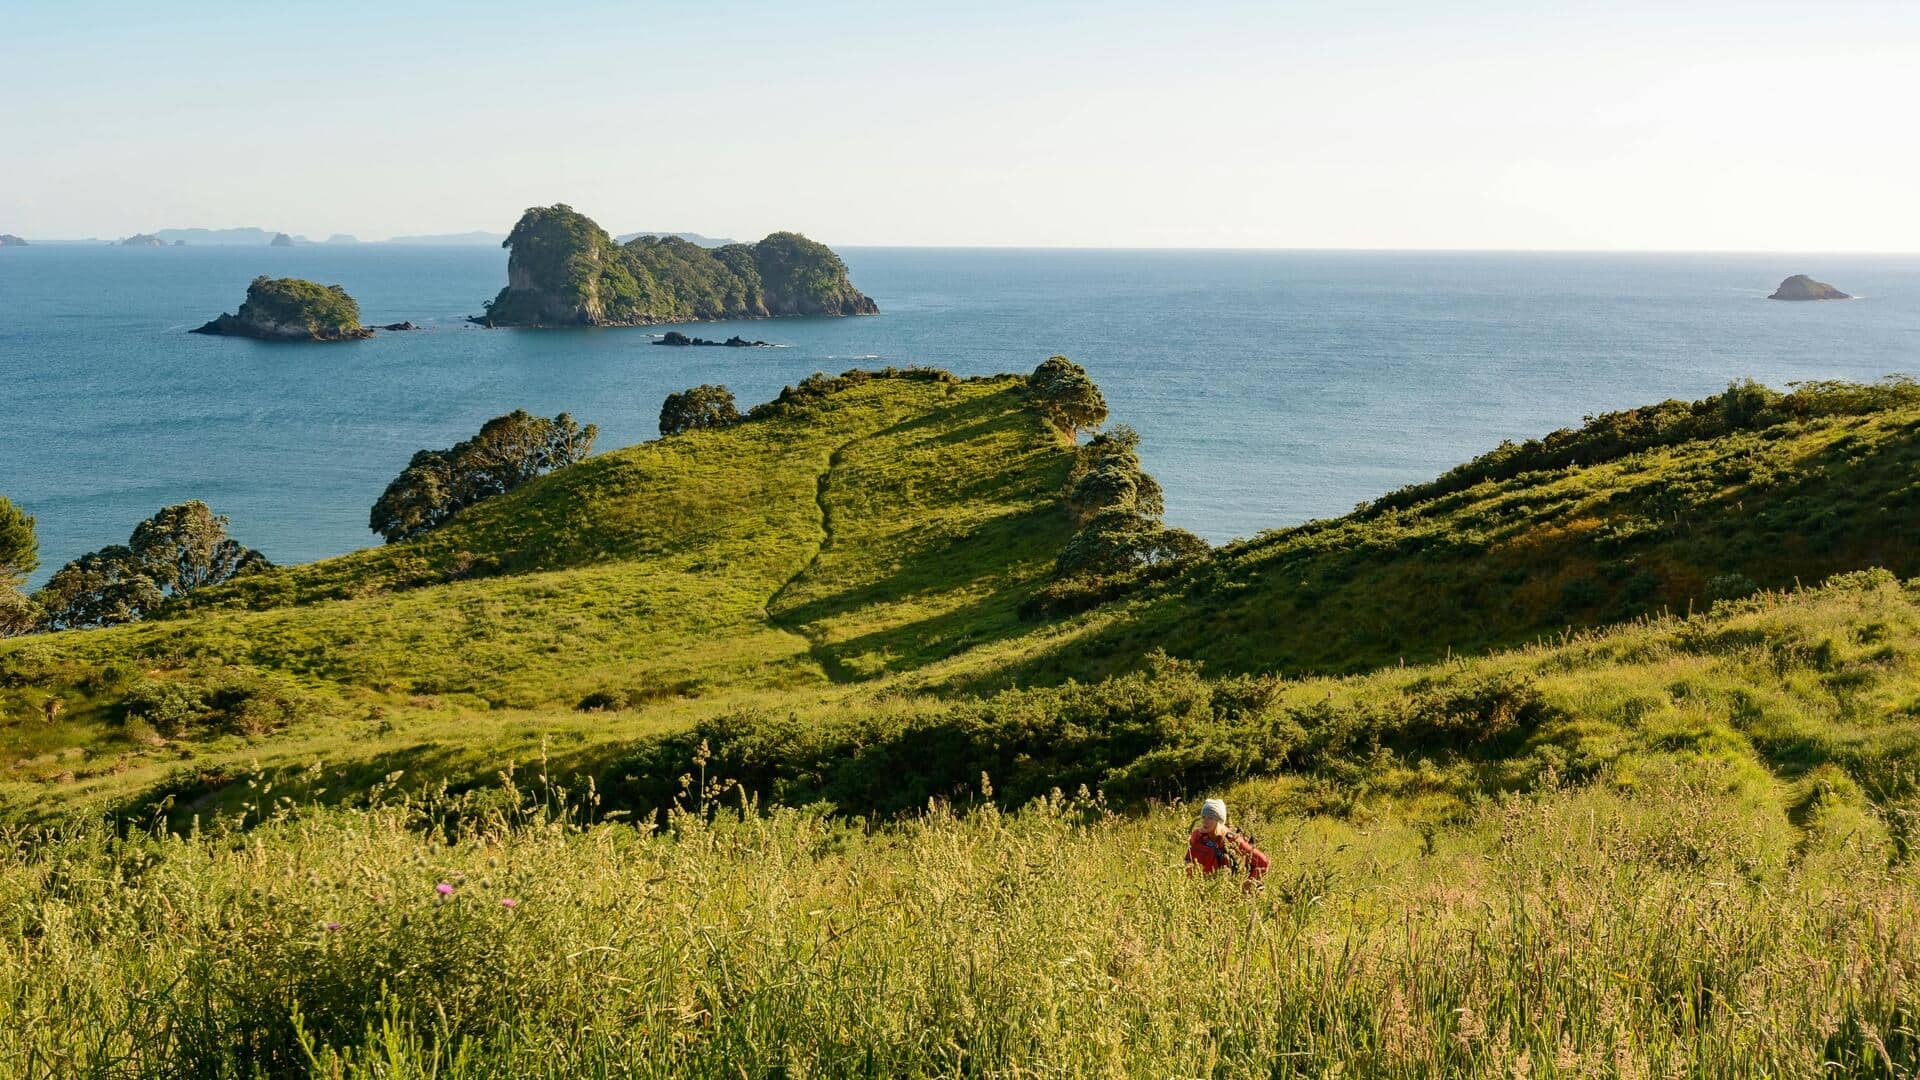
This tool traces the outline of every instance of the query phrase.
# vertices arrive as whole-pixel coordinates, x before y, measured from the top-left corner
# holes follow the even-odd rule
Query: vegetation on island
[[[1598,417],[1317,523],[1209,550],[1125,546],[1117,561],[1087,537],[1097,522],[1161,523],[1138,436],[1048,375],[963,379],[925,368],[812,376],[771,402],[652,442],[574,460],[392,544],[194,590],[154,618],[0,642],[0,795],[19,840],[0,853],[0,1054],[73,1069],[198,1075],[1901,1075],[1920,1069],[1920,393],[1908,380],[1726,393]],[[1198,797],[1220,794],[1275,862],[1263,888],[1184,875],[1183,838]]]
[[[510,491],[546,473],[578,463],[589,455],[599,429],[593,423],[582,427],[566,412],[548,420],[518,410],[486,422],[474,437],[445,450],[422,450],[413,455],[406,469],[391,482],[370,510],[369,528],[390,543],[410,539],[439,526],[461,510]]]
[[[594,221],[565,205],[529,208],[503,244],[510,249],[508,283],[476,321],[499,326],[626,326],[688,321],[806,315],[872,314],[877,306],[850,284],[844,263],[827,247],[794,233],[776,233],[755,244],[730,244],[711,250],[675,236],[640,236],[620,246]]]
[[[196,329],[196,333],[253,337],[270,340],[299,340],[332,341],[372,337],[373,330],[361,326],[358,303],[339,285],[322,285],[302,279],[262,277],[253,279],[237,314],[224,314]]]

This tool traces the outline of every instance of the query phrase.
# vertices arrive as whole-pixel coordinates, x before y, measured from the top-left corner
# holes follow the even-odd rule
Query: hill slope
[[[1876,385],[1810,384],[1784,396],[1748,384],[1699,402],[1673,402],[1592,418],[1587,425],[1520,446],[1509,444],[1430,483],[1392,493],[1341,518],[1273,532],[1221,549],[1207,562],[1138,588],[1136,597],[1088,619],[1073,638],[977,685],[1095,676],[1132,667],[1152,648],[1207,662],[1216,671],[1359,672],[1384,665],[1514,645],[1567,629],[1604,625],[1651,613],[1702,609],[1714,600],[1817,581],[1837,572],[1879,565],[1903,577],[1920,574],[1920,385],[1895,378]]]
[[[491,754],[514,713],[539,713],[539,729],[591,742],[630,736],[630,721],[574,713],[575,708],[703,711],[731,694],[798,690],[943,655],[1022,629],[1015,613],[1071,527],[1056,501],[1072,455],[1026,404],[1019,379],[959,381],[941,373],[858,379],[785,414],[720,430],[693,432],[603,455],[468,510],[417,540],[245,578],[198,595],[175,618],[0,643],[0,702],[5,702],[9,797],[33,801],[32,779],[84,791],[120,789],[191,754],[216,757],[414,750],[418,759]]]

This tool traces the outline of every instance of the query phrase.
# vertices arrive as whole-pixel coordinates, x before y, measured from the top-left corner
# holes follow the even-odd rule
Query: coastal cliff
[[[493,326],[634,326],[673,322],[812,315],[877,314],[877,304],[852,286],[844,263],[830,248],[792,232],[775,233],[755,244],[729,244],[711,250],[675,236],[640,236],[621,246],[591,219],[563,204],[528,209],[502,245],[510,249],[507,285],[474,321]]]
[[[338,285],[324,286],[304,279],[259,277],[250,282],[244,302],[236,314],[223,314],[191,332],[196,333],[247,337],[279,341],[336,341],[373,337],[373,330],[360,325],[358,303]]]

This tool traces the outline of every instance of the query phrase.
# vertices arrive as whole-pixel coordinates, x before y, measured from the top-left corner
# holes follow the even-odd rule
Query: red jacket
[[[1229,830],[1217,836],[1196,828],[1190,835],[1187,863],[1199,866],[1204,873],[1210,875],[1223,867],[1232,872],[1239,872],[1243,867],[1250,879],[1260,879],[1269,867],[1269,859],[1244,837]]]

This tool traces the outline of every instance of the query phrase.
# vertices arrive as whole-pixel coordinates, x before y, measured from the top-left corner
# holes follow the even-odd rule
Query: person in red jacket
[[[1224,868],[1231,873],[1245,872],[1249,881],[1261,879],[1269,867],[1269,859],[1246,837],[1227,827],[1227,807],[1222,799],[1208,799],[1203,804],[1200,824],[1191,834],[1186,858],[1190,874],[1195,866],[1208,876]]]

